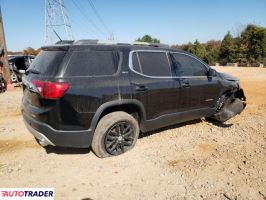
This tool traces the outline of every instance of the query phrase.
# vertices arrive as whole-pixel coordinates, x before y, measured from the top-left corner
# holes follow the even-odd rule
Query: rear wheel
[[[15,72],[12,72],[11,75],[11,79],[12,83],[18,83],[19,82],[18,77]]]
[[[116,156],[124,153],[128,151],[134,147],[139,135],[139,126],[137,120],[132,116],[127,113],[118,111],[120,112],[114,112],[106,115],[101,119],[96,128],[93,139],[92,144],[92,149],[97,156],[101,158],[112,156]]]

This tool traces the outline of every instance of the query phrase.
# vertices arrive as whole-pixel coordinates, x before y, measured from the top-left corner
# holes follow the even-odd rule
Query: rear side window
[[[118,68],[119,57],[119,53],[118,52],[108,51],[74,51],[71,56],[70,60],[65,73],[65,76],[101,76],[112,75],[116,73]]]
[[[132,56],[132,60],[133,68],[136,71],[145,75],[152,76],[161,76],[170,77],[171,75],[171,69],[168,58],[166,52],[143,52],[139,51],[141,52],[134,52]]]
[[[206,68],[201,62],[194,58],[190,56],[184,54],[174,53],[173,55],[172,53],[174,72],[176,77],[177,76],[206,76]]]
[[[29,68],[37,71],[42,75],[53,75],[58,69],[64,57],[66,52],[64,51],[41,51],[38,55],[33,61]]]

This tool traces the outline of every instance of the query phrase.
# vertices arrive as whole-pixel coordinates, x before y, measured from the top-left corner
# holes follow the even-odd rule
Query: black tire
[[[127,113],[119,111],[120,112],[115,112],[105,115],[99,122],[96,128],[93,139],[92,144],[92,150],[98,157],[103,158],[112,156],[116,156],[124,153],[132,149],[135,145],[139,135],[139,125],[136,119],[132,116]]]
[[[227,98],[225,93],[224,95],[223,93],[223,95],[219,97],[216,103],[216,110],[214,115],[207,117],[205,117],[206,120],[212,122],[218,122],[223,123],[222,120],[221,122],[217,116],[218,113],[221,112],[221,111],[223,108],[225,104]]]

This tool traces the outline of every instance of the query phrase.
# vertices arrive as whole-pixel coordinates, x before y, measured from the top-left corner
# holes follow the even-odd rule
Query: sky
[[[92,0],[97,10],[107,27],[113,32],[116,41],[131,42],[144,35],[148,34],[159,39],[162,43],[171,44],[183,44],[189,42],[193,42],[197,39],[201,42],[205,42],[209,40],[222,40],[227,31],[231,31],[233,35],[237,35],[244,26],[251,23],[266,27],[266,0],[133,0]],[[7,47],[9,51],[19,51],[29,47],[38,48],[45,44],[45,0],[0,0],[2,11]],[[106,39],[109,35],[89,5],[88,0],[64,0],[75,40],[82,39]],[[60,32],[59,34],[63,40],[66,36]],[[98,27],[96,29],[93,23]]]

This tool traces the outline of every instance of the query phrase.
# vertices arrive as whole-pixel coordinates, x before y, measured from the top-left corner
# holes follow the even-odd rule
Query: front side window
[[[66,77],[67,76],[103,76],[112,75],[116,73],[118,69],[119,58],[119,54],[118,52],[108,51],[73,51],[72,55],[71,55],[69,63],[65,72]]]
[[[169,61],[166,52],[153,52],[137,51],[139,52],[134,52],[132,55],[132,61],[133,69],[138,72],[145,75],[151,76],[162,77],[162,76],[169,77],[171,76],[171,69]]]
[[[172,55],[173,65],[175,76],[206,76],[207,71],[206,68],[201,62],[194,58],[188,55],[184,54],[176,53],[174,53],[170,55]]]

